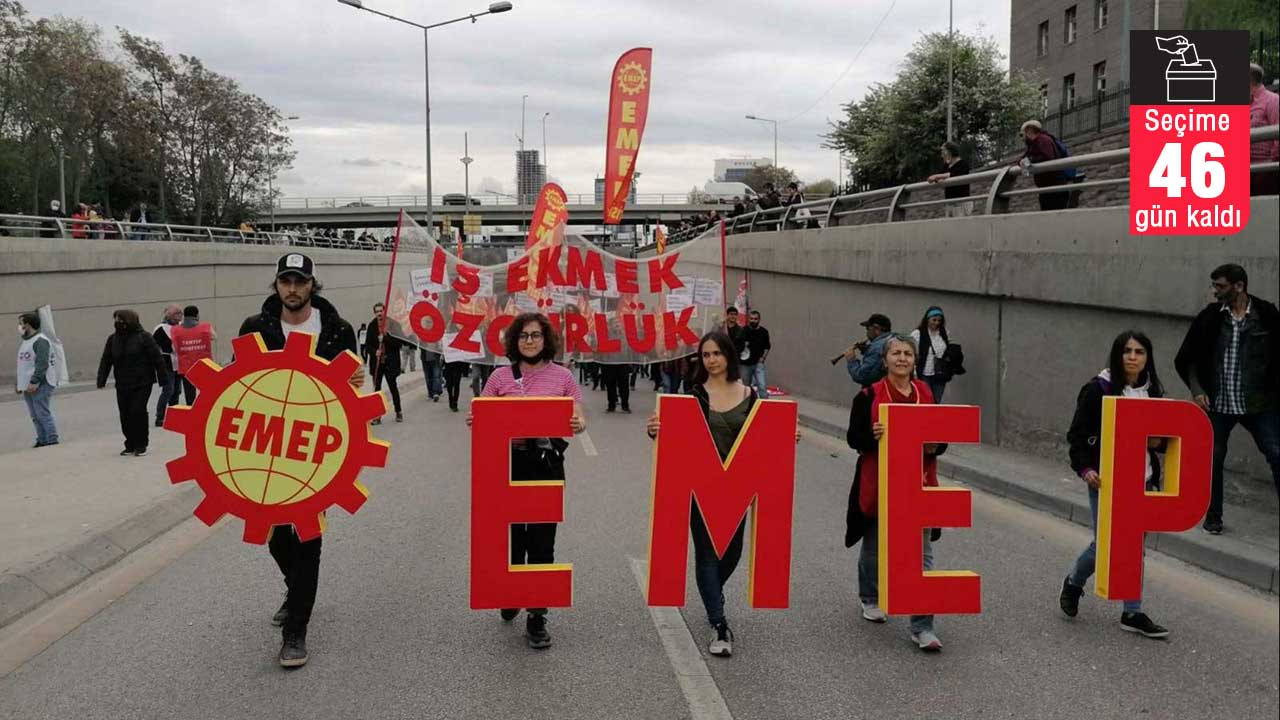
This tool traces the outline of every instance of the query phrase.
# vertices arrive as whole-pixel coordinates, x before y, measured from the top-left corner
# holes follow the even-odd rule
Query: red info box
[[[1244,105],[1170,105],[1132,105],[1130,112],[1130,234],[1138,235],[1231,235],[1243,229],[1249,220],[1249,107]]]

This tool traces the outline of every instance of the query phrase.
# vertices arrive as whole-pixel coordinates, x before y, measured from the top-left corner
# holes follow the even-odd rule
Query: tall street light
[[[773,125],[774,145],[773,162],[775,169],[778,167],[777,141],[778,137],[778,121],[775,120],[748,114],[744,118],[752,120],[771,123]]]
[[[551,114],[549,111],[544,113],[542,120],[542,152],[544,169],[548,167],[549,163],[547,153],[546,128],[546,120]]]
[[[954,0],[949,0],[948,52],[948,69],[946,133],[947,141],[953,141],[953,82],[954,78],[953,65],[954,46],[953,23]]]
[[[274,165],[271,165],[268,177],[268,191],[270,207],[270,223],[272,232],[276,232],[275,217],[275,212],[276,202],[274,195],[272,184],[275,171]],[[285,122],[299,120],[299,116],[291,115],[285,118]],[[275,150],[274,144],[269,149],[269,154]]]
[[[464,156],[459,160],[464,166],[464,205],[465,207],[463,215],[463,237],[466,238],[466,220],[471,213],[471,208],[469,186],[469,165],[474,161],[469,155],[469,144],[468,133],[464,132]]]
[[[422,30],[424,43],[424,75],[426,119],[425,128],[426,152],[426,182],[427,204],[426,219],[428,232],[434,234],[431,174],[430,100],[429,93],[429,53],[428,30],[466,20],[473,22],[483,15],[502,13],[512,9],[512,2],[504,1],[491,3],[486,11],[472,14],[449,20],[427,25],[421,24],[363,6],[362,0],[338,0],[340,3],[384,17]]]

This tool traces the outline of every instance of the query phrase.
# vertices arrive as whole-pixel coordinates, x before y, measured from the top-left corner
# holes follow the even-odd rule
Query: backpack
[[[1056,136],[1049,134],[1059,158],[1065,158],[1070,156],[1070,152],[1066,145]],[[1077,169],[1073,167],[1062,170],[1068,182],[1074,182],[1077,176]]]

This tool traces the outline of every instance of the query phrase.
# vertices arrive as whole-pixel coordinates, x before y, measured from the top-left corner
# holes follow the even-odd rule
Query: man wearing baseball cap
[[[853,381],[864,387],[870,386],[885,376],[884,351],[891,329],[891,320],[881,313],[874,313],[865,321],[859,324],[866,329],[867,339],[856,344],[846,350],[844,355],[848,372]]]
[[[289,253],[279,258],[273,287],[274,293],[266,298],[259,313],[245,319],[238,334],[259,333],[268,350],[282,350],[289,333],[304,332],[316,337],[315,355],[331,361],[344,351],[357,352],[356,336],[352,326],[340,316],[336,308],[320,295],[322,284],[315,278],[313,260],[302,253]],[[283,626],[283,640],[278,660],[283,667],[300,667],[307,663],[306,633],[317,591],[322,538],[301,542],[292,526],[276,526],[270,535],[269,550],[284,576],[287,592],[285,601],[272,618],[272,624]],[[350,380],[352,386],[362,386],[364,379],[362,367]]]

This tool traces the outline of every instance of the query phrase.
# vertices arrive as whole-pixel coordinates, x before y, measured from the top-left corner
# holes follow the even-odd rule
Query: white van
[[[714,200],[732,202],[735,197],[739,198],[745,201],[750,198],[758,199],[758,194],[746,184],[741,182],[720,182],[708,181],[704,186],[704,192]]]

